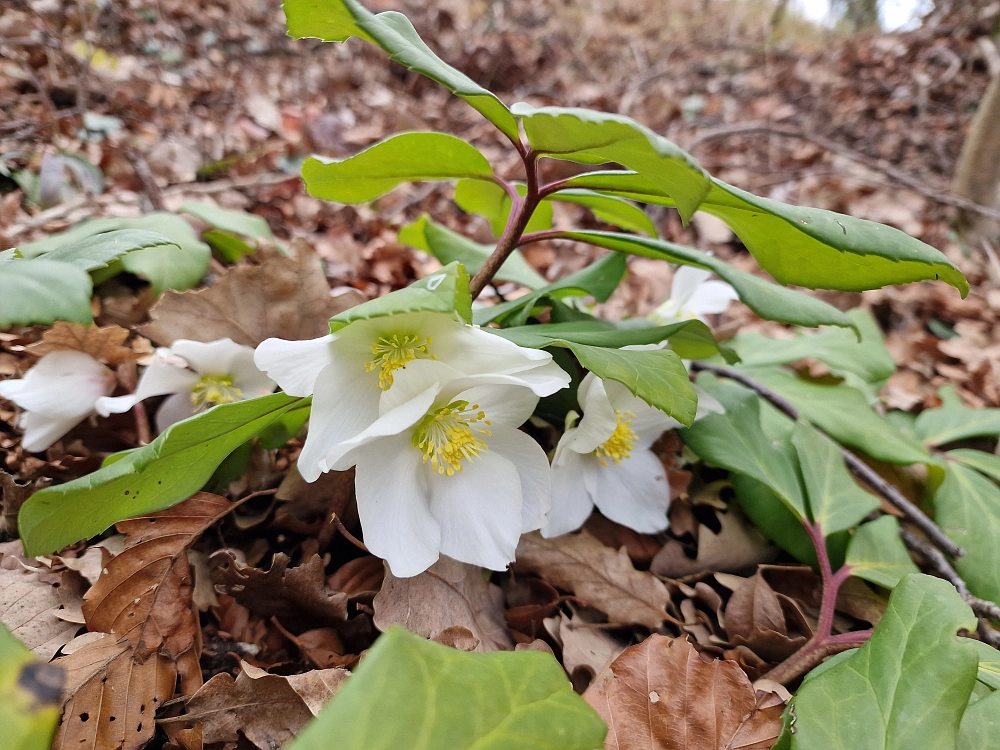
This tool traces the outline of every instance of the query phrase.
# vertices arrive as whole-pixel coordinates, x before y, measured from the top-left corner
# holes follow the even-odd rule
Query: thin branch
[[[154,179],[150,166],[142,153],[135,149],[129,148],[123,153],[131,165],[142,186],[143,192],[155,211],[164,211],[166,207],[161,189]]]

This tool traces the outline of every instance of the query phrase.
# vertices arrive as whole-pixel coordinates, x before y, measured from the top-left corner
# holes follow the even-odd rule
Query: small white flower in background
[[[367,547],[387,561],[395,577],[409,577],[423,572],[443,554],[460,561],[500,571],[511,562],[521,533],[540,528],[550,501],[550,471],[544,451],[532,438],[517,429],[533,412],[539,397],[515,377],[500,375],[465,375],[440,362],[418,360],[396,373],[395,383],[381,400],[381,415],[357,435],[336,446],[325,455],[323,469],[345,470],[355,465],[357,505]]]
[[[579,387],[578,398],[584,413],[578,425],[567,429],[557,446],[552,463],[552,505],[542,529],[543,536],[552,537],[573,531],[582,526],[595,506],[609,519],[641,533],[655,533],[667,528],[670,497],[668,481],[662,463],[649,448],[664,432],[681,426],[679,422],[635,396],[621,383],[611,380],[602,380],[589,372]],[[723,411],[717,401],[699,390],[698,418],[710,412]]]
[[[25,430],[21,446],[28,452],[39,452],[45,450],[79,423],[95,413],[98,400],[112,392],[115,384],[115,376],[113,372],[90,355],[79,351],[56,351],[46,355],[20,379],[0,382],[0,395],[16,404],[24,410],[19,419],[19,426]]]
[[[156,421],[158,430],[163,431],[168,427],[214,405],[239,401],[269,394],[275,389],[275,383],[254,365],[254,349],[227,338],[208,343],[179,339],[168,350],[162,350],[163,355],[180,357],[190,368],[164,362],[153,363],[143,373],[133,394],[113,398],[106,397],[97,401],[96,410],[103,416],[127,411],[140,401],[155,396],[171,394],[157,410]]]
[[[690,266],[681,266],[675,272],[672,280],[670,297],[649,315],[650,320],[662,325],[692,319],[704,320],[704,316],[724,312],[733,301],[737,301],[739,297],[734,288],[725,282],[709,279],[711,271]]]
[[[394,390],[396,379],[413,362],[435,361],[449,365],[460,375],[498,374],[512,376],[538,396],[545,396],[569,385],[570,379],[547,352],[525,348],[458,320],[453,314],[414,312],[355,321],[333,334],[307,341],[265,340],[257,349],[255,361],[290,396],[313,396],[308,435],[298,461],[298,469],[307,482],[315,481],[324,470],[320,465],[329,450],[367,429],[380,415],[380,400]]]

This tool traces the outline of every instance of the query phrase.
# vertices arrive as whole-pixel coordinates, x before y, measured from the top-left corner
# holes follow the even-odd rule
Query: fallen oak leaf
[[[705,525],[699,525],[697,557],[693,560],[686,555],[680,542],[670,539],[651,561],[650,570],[658,575],[668,578],[680,578],[705,572],[736,572],[754,569],[758,564],[767,563],[776,557],[778,550],[767,542],[757,529],[748,523],[740,511],[734,506],[730,506],[727,512],[717,514],[721,527],[718,535]]]
[[[55,351],[71,350],[84,352],[98,360],[114,366],[138,359],[143,355],[123,345],[129,335],[129,331],[116,325],[103,327],[89,326],[57,320],[51,329],[42,334],[42,340],[26,347],[25,351],[40,357]]]
[[[657,750],[765,750],[771,747],[781,731],[784,704],[768,694],[758,701],[754,688],[736,662],[706,659],[684,638],[675,639],[654,634],[640,644],[627,648],[584,693],[584,698],[610,726],[604,750],[622,750],[639,747]]]
[[[656,630],[669,616],[665,610],[671,596],[665,584],[651,574],[634,568],[625,549],[614,550],[603,545],[584,530],[578,534],[569,534],[547,540],[535,531],[522,536],[516,552],[516,559],[512,566],[513,571],[535,573],[555,587],[569,591],[592,606],[604,612],[612,623],[637,624]]]

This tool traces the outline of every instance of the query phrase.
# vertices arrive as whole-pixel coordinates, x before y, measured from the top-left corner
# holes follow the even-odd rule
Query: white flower
[[[541,397],[568,386],[570,378],[545,351],[523,348],[493,334],[458,321],[453,314],[414,312],[354,321],[336,333],[308,341],[265,340],[257,349],[255,360],[258,366],[272,377],[287,394],[313,397],[308,436],[298,461],[299,472],[307,482],[315,481],[325,469],[320,466],[329,450],[367,429],[380,416],[379,401],[394,390],[394,383],[407,366],[415,362],[433,360],[452,366],[461,375],[496,374],[513,376]]]
[[[708,279],[712,272],[707,270],[685,265],[677,269],[672,280],[670,297],[649,315],[650,319],[661,325],[692,319],[704,320],[705,315],[724,312],[732,301],[737,301],[739,297],[734,288],[725,282]]]
[[[600,379],[589,373],[581,383],[578,396],[584,415],[577,426],[568,428],[557,445],[552,464],[552,502],[542,532],[548,538],[575,531],[585,522],[595,505],[607,518],[641,533],[655,533],[668,528],[669,485],[663,465],[650,448],[664,431],[681,427],[680,423],[632,394],[626,387],[617,381]],[[711,411],[722,411],[716,400],[699,390],[698,418]]]
[[[21,379],[0,382],[0,396],[12,401],[24,410],[18,424],[25,430],[22,445],[27,452],[38,452],[45,450],[80,422],[95,413],[96,402],[113,390],[115,382],[114,373],[88,354],[78,351],[56,351],[46,355]]]
[[[96,410],[103,416],[127,411],[140,401],[155,396],[170,394],[157,411],[156,422],[160,431],[210,406],[253,398],[271,393],[277,385],[254,365],[254,350],[226,338],[208,343],[185,340],[177,340],[164,354],[178,356],[186,361],[191,369],[168,363],[154,363],[145,370],[133,394],[112,398],[106,397],[97,401]]]
[[[409,577],[424,571],[443,554],[457,560],[501,571],[512,559],[521,533],[539,528],[550,503],[550,472],[545,454],[535,441],[517,429],[533,412],[539,397],[515,377],[500,375],[464,375],[444,363],[420,360],[397,372],[395,385],[381,399],[381,415],[360,433],[334,447],[326,456],[329,469],[344,470],[356,465],[356,492],[358,509],[367,547],[388,562],[394,576]]]

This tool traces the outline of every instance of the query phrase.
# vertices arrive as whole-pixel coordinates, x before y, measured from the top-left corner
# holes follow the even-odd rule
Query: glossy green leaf
[[[740,368],[749,376],[789,400],[806,420],[818,427],[841,444],[861,451],[879,460],[895,464],[929,463],[932,459],[927,449],[917,441],[893,428],[884,418],[872,411],[863,395],[858,391],[846,385],[824,385],[804,380],[786,370],[778,368]]]
[[[434,750],[595,750],[602,749],[607,728],[592,708],[574,692],[563,670],[550,654],[534,651],[479,653],[464,652],[432,642],[394,626],[378,639],[359,667],[314,721],[289,745],[289,750]]]
[[[956,449],[946,452],[947,457],[976,470],[990,477],[996,481],[1000,481],[1000,456],[982,451],[971,449]]]
[[[335,332],[356,320],[364,320],[396,314],[412,312],[434,312],[454,314],[466,322],[471,322],[472,316],[468,274],[461,263],[453,262],[436,272],[404,288],[345,310],[330,319],[330,331]]]
[[[256,251],[256,247],[250,245],[241,237],[228,231],[216,229],[210,229],[202,233],[202,237],[223,260],[229,263],[236,263],[244,256],[252,254]]]
[[[182,213],[188,213],[195,216],[209,224],[216,229],[233,234],[248,237],[254,240],[265,240],[274,244],[284,251],[283,247],[276,239],[266,220],[260,216],[243,211],[225,209],[207,202],[188,202],[181,205],[177,210]]]
[[[994,690],[1000,690],[1000,651],[981,641],[973,641],[977,648],[979,655],[979,661],[977,679]]]
[[[522,102],[514,105],[511,110],[522,122],[526,136],[533,150],[547,157],[595,165],[614,162],[641,174],[672,198],[684,221],[688,221],[709,191],[711,184],[707,175],[692,157],[665,138],[625,116],[576,108],[547,107],[535,108]]]
[[[466,212],[481,215],[489,221],[493,235],[498,238],[502,233],[508,220],[512,202],[506,190],[497,183],[478,179],[464,179],[457,183],[455,189],[455,201]],[[552,203],[543,200],[535,209],[525,228],[525,233],[551,229],[553,221]],[[524,196],[527,188],[520,183],[515,186],[519,194]]]
[[[493,251],[494,247],[477,243],[431,220],[427,215],[423,214],[414,222],[401,228],[398,234],[399,242],[430,253],[445,265],[456,261],[461,263],[470,274],[475,274]],[[537,289],[548,285],[546,279],[534,270],[519,251],[515,250],[506,260],[494,278],[499,281],[510,281],[532,289]]]
[[[396,62],[443,85],[478,111],[512,140],[517,141],[519,136],[517,123],[510,111],[496,96],[439,58],[419,37],[409,20],[400,13],[392,11],[373,14],[355,0],[284,0],[283,7],[290,35],[296,38],[311,37],[333,42],[342,42],[353,36],[380,46]]]
[[[745,474],[733,473],[729,477],[739,506],[754,525],[766,538],[790,554],[799,561],[818,569],[818,561],[813,544],[800,519],[767,485]],[[828,550],[831,545],[828,538]]]
[[[216,406],[205,412],[172,425],[151,443],[128,453],[118,460],[86,476],[36,492],[22,505],[17,525],[27,554],[32,556],[56,552],[69,544],[99,534],[120,520],[161,510],[183,501],[202,488],[225,458],[237,448],[304,400],[279,393],[260,398]]]
[[[806,502],[801,483],[795,452],[790,445],[766,436],[761,426],[759,398],[745,389],[720,385],[714,377],[704,373],[697,380],[698,384],[722,403],[726,410],[724,414],[709,414],[682,432],[681,436],[688,447],[707,463],[741,474],[748,475],[770,488],[799,520],[806,516]]]
[[[824,535],[846,530],[855,526],[867,515],[880,507],[880,501],[873,495],[861,489],[853,479],[845,464],[840,448],[810,425],[801,422],[796,424],[792,442],[797,454],[807,494],[811,519],[817,524]]]
[[[953,563],[957,571],[963,577],[972,593],[987,600],[1000,601],[1000,525],[1000,487],[973,470],[955,463],[948,463],[944,480],[934,493],[935,521],[967,553]]]
[[[4,625],[0,623],[0,726],[3,732],[3,746],[5,750],[48,750],[62,714],[62,704],[60,692],[64,679],[63,670],[57,666],[39,663],[27,648],[16,639]]]
[[[724,220],[740,238],[763,269],[781,283],[806,287],[858,291],[923,280],[942,280],[958,288],[964,297],[969,291],[968,282],[956,266],[939,251],[897,229],[869,221],[820,209],[792,206],[770,199],[759,197],[711,177],[712,185],[698,209]],[[649,203],[674,205],[669,192],[646,175],[604,171],[577,176],[567,182],[567,186],[594,189]]]
[[[560,233],[566,238],[632,254],[709,269],[734,287],[742,302],[762,318],[807,327],[830,325],[853,328],[855,324],[845,313],[814,297],[770,283],[752,274],[739,270],[716,258],[698,250],[662,240],[609,232],[576,230]]]
[[[963,716],[960,727],[957,750],[994,750],[997,745],[997,741],[1000,736],[1000,692],[996,692],[977,701],[968,707]]]
[[[519,326],[524,325],[535,307],[544,307],[553,299],[559,300],[565,297],[591,295],[600,303],[607,300],[624,277],[627,269],[626,256],[619,253],[610,253],[579,271],[522,297],[490,307],[477,309],[474,314],[475,323],[480,325],[495,322],[511,326]]]
[[[92,289],[92,280],[87,272],[72,264],[42,259],[29,260],[13,260],[0,262],[0,328],[7,328],[16,325],[50,324],[57,320],[88,324],[92,321],[90,302]]]
[[[965,406],[953,386],[947,385],[938,390],[943,402],[941,408],[925,410],[918,415],[914,427],[915,435],[928,445],[937,446],[968,438],[1000,435],[1000,408],[973,409]]]
[[[603,195],[594,191],[575,189],[567,189],[554,193],[549,200],[573,203],[590,209],[596,218],[603,222],[617,226],[627,230],[643,233],[651,237],[658,237],[658,232],[654,223],[642,209],[627,200],[613,196]]]
[[[340,160],[314,156],[307,159],[302,166],[302,176],[308,192],[315,197],[347,204],[366,203],[384,195],[405,182],[422,181],[444,181],[465,178],[492,178],[492,169],[488,161],[475,147],[452,135],[433,132],[412,132],[392,136],[350,157]]]
[[[919,573],[919,570],[910,557],[899,535],[899,524],[894,516],[885,515],[873,521],[861,525],[853,534],[847,549],[846,563],[851,566],[851,574],[886,588],[893,589],[903,577],[911,573]]]
[[[977,650],[968,640],[955,636],[958,629],[975,630],[976,618],[952,586],[944,580],[913,573],[903,578],[892,594],[886,612],[870,640],[855,653],[814,678],[806,680],[790,703],[796,720],[790,738],[791,750],[911,750],[915,748],[955,749],[960,722],[976,680]]]
[[[62,245],[42,256],[46,261],[57,261],[71,264],[85,271],[90,271],[105,267],[120,257],[131,252],[148,248],[170,248],[179,249],[178,244],[161,233],[140,229],[119,229],[85,237],[78,241]]]

